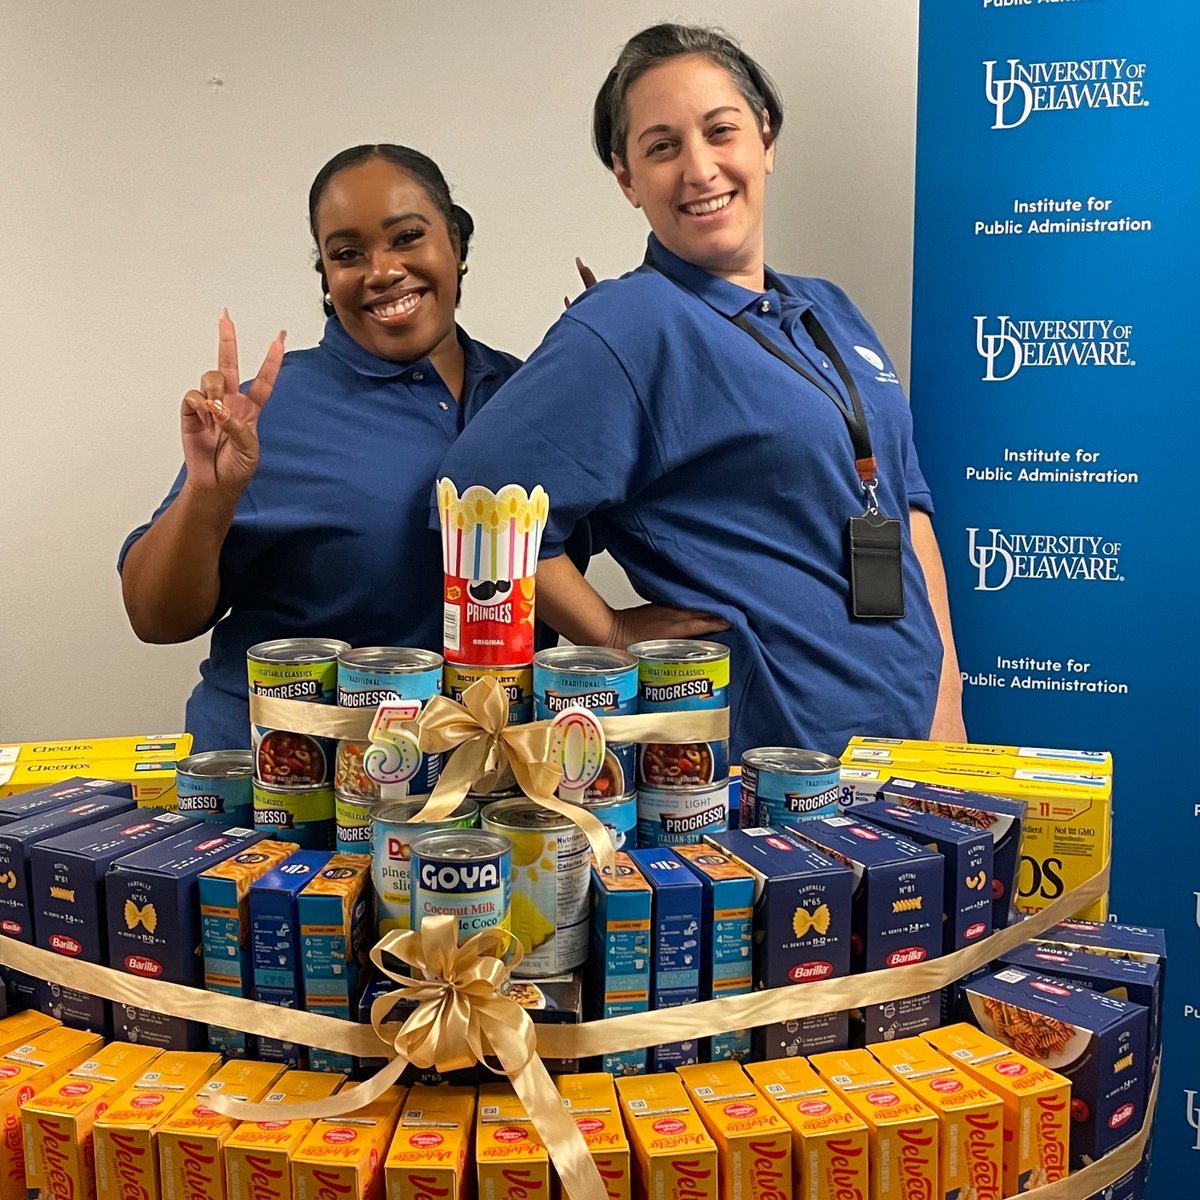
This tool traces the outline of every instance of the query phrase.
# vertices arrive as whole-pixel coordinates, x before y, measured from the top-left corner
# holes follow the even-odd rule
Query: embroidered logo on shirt
[[[879,373],[875,377],[877,382],[894,384],[898,385],[899,381],[894,372],[886,368],[884,361],[878,353],[870,348],[855,344],[854,350],[872,367]]]

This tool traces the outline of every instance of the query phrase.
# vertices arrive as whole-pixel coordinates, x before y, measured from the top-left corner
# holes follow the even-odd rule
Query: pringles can
[[[840,764],[836,758],[820,752],[790,747],[763,747],[744,751],[741,761],[741,827],[770,827],[793,821],[836,816],[839,810]]]
[[[250,826],[253,820],[253,792],[254,756],[250,750],[232,749],[210,751],[192,755],[180,760],[177,765],[178,812],[198,819],[225,822],[237,826]]]
[[[510,929],[512,843],[504,836],[480,830],[434,831],[417,837],[411,842],[411,928],[419,931],[423,918],[434,915],[452,915],[458,920],[458,942],[490,928]]]

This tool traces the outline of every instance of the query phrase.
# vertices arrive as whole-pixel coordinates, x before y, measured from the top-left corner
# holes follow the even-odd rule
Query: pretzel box
[[[80,803],[104,795],[123,796],[132,800],[133,793],[131,784],[79,776],[47,784],[34,790],[0,800],[0,826],[74,803]]]
[[[475,1114],[475,1089],[444,1086],[431,1088],[418,1085],[409,1091],[384,1165],[386,1200],[466,1200],[472,1193],[468,1162]]]
[[[240,1123],[229,1137],[224,1146],[225,1183],[229,1200],[293,1200],[291,1157],[312,1127],[311,1119],[283,1119]],[[262,1103],[277,1104],[325,1099],[335,1093],[345,1081],[344,1075],[290,1070],[282,1075],[269,1093],[262,1098]]]
[[[604,1073],[562,1076],[556,1081],[564,1103],[584,1138],[605,1188],[606,1200],[632,1200],[631,1151],[623,1126],[612,1076]],[[390,1196],[388,1200],[400,1200]]]
[[[292,1184],[295,1200],[323,1200],[335,1196],[382,1200],[384,1180],[383,1162],[400,1114],[406,1089],[394,1085],[372,1102],[347,1116],[318,1120],[307,1133],[292,1157]]]
[[[827,1197],[848,1200],[866,1200],[869,1194],[868,1127],[859,1114],[802,1059],[778,1059],[746,1066],[747,1073],[792,1130],[793,1193],[797,1200],[823,1200]]]
[[[637,1195],[657,1200],[719,1200],[719,1168],[717,1147],[690,1101],[681,1079],[676,1075],[663,1074],[617,1079],[616,1084],[623,1117],[633,1153],[638,1183]]]
[[[1071,1094],[1070,1082],[1066,1078],[1028,1058],[970,1025],[957,1024],[923,1034],[923,1040],[1002,1100],[1004,1113],[1003,1176],[1002,1196],[1009,1197],[1047,1183],[1054,1183],[1067,1176]]]
[[[476,1151],[479,1200],[524,1200],[534,1194],[549,1195],[551,1179],[548,1153],[523,1106],[508,1084],[495,1083],[482,1085],[479,1090],[476,1126]]]
[[[751,1081],[739,1063],[728,1061],[682,1067],[678,1072],[702,1122],[719,1149],[719,1194],[750,1200],[791,1200],[793,1175],[792,1140],[788,1125]]]

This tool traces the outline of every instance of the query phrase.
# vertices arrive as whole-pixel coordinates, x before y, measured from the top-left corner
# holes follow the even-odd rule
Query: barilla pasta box
[[[700,998],[701,929],[703,918],[703,893],[701,884],[688,869],[681,858],[669,848],[633,850],[629,857],[653,890],[651,981],[651,1011],[696,1003]],[[650,1071],[663,1071],[699,1061],[699,1040],[687,1040],[650,1047],[649,1065]]]
[[[868,1128],[863,1118],[802,1059],[778,1059],[746,1066],[747,1073],[792,1130],[794,1195],[797,1200],[822,1200],[843,1197],[847,1200],[867,1200],[869,1195]]]
[[[177,803],[176,778],[176,760],[173,756],[142,758],[131,756],[104,758],[83,754],[67,758],[0,764],[0,797],[12,796],[36,790],[49,783],[61,782],[79,776],[109,779],[116,783],[129,785],[135,801],[140,805],[156,804],[165,808],[174,808]]]
[[[726,1061],[679,1068],[683,1084],[709,1135],[717,1145],[719,1168],[719,1194],[750,1200],[791,1200],[793,1179],[792,1140],[788,1125],[751,1081],[739,1063]]]
[[[25,1200],[27,1185],[26,1148],[20,1107],[40,1090],[90,1057],[102,1046],[103,1038],[91,1033],[57,1026],[0,1055],[0,1148],[0,1200]]]
[[[226,1192],[222,1156],[223,1146],[238,1124],[234,1119],[220,1115],[208,1105],[215,1095],[254,1103],[263,1097],[283,1072],[280,1065],[236,1060],[226,1064],[168,1118],[159,1127],[157,1139],[162,1200],[225,1200]]]
[[[847,867],[854,873],[854,891],[851,910],[851,964],[854,972],[882,970],[923,962],[942,955],[943,855],[887,830],[846,815],[806,821],[790,831]],[[940,1024],[941,993],[933,992],[862,1008],[863,1033],[867,1044],[915,1034]]]
[[[238,997],[250,997],[253,983],[253,964],[250,947],[249,891],[251,883],[279,865],[300,848],[294,843],[266,840],[203,871],[198,880],[204,977],[204,988],[215,993]],[[208,1025],[208,1047],[229,1057],[246,1057],[255,1047],[255,1039],[242,1031]]]
[[[261,1102],[280,1105],[281,1119],[240,1123],[224,1144],[225,1183],[229,1200],[293,1200],[291,1157],[313,1126],[313,1120],[304,1118],[286,1119],[286,1104],[325,1099],[337,1092],[346,1079],[341,1074],[287,1070]]]
[[[478,1097],[475,1156],[477,1165],[477,1179],[479,1200],[523,1200],[536,1195],[547,1196],[551,1185],[551,1173],[547,1150],[513,1089],[508,1084],[497,1083],[480,1086]]]
[[[210,1053],[164,1052],[129,1088],[114,1099],[111,1106],[96,1119],[94,1126],[95,1165],[98,1200],[126,1200],[130,1197],[156,1197],[160,1195],[156,1138],[158,1127],[181,1105],[187,1101],[220,1066],[220,1056]]]
[[[1003,1196],[1007,1197],[1065,1178],[1068,1172],[1071,1084],[1065,1077],[967,1024],[960,1023],[923,1034],[923,1040],[1002,1100],[1004,1113]]]
[[[96,1195],[92,1131],[95,1119],[105,1111],[112,1099],[141,1075],[158,1055],[156,1048],[111,1042],[59,1079],[54,1080],[21,1106],[25,1141],[27,1183],[30,1189],[39,1189],[43,1200],[85,1200]]]
[[[173,734],[155,734],[18,743],[0,743],[0,765],[17,762],[73,760],[82,756],[101,759],[146,758],[183,758],[191,752],[192,738],[190,734],[177,733]]]
[[[842,761],[854,763],[889,762],[894,759],[925,762],[950,761],[988,765],[1036,764],[1051,765],[1055,768],[1101,773],[1112,773],[1112,755],[1109,751],[1059,749],[1046,747],[944,742],[857,736],[851,738],[842,756]]]
[[[616,1083],[621,1109],[633,1154],[638,1184],[637,1195],[662,1200],[720,1200],[718,1150],[691,1102],[678,1075],[663,1074],[618,1079]]]
[[[0,800],[0,826],[74,803],[79,803],[103,795],[124,796],[132,800],[133,793],[131,785],[110,780],[79,776],[48,784],[28,792]]]
[[[757,988],[773,988],[848,975],[851,961],[851,899],[854,879],[851,870],[782,830],[749,828],[708,835],[705,842],[749,870],[755,881],[753,974]],[[760,1027],[752,1033],[755,1060],[788,1057],[847,1046],[848,1024],[846,1013],[830,1013]]]
[[[947,1200],[999,1200],[1005,1194],[1002,1189],[1004,1125],[1002,1099],[956,1066],[918,1037],[873,1046],[873,1056],[937,1115],[939,1126],[939,1196]]]
[[[591,1073],[560,1077],[556,1082],[565,1105],[580,1131],[603,1183],[607,1200],[632,1200],[631,1150],[623,1126],[612,1076],[606,1073]],[[388,1200],[400,1200],[390,1195]],[[404,1200],[416,1200],[407,1196]]]
[[[902,1085],[865,1050],[860,1049],[812,1056],[810,1063],[862,1118],[868,1127],[869,1159],[869,1200],[923,1200],[938,1195],[938,1116]]]
[[[409,1091],[384,1164],[386,1200],[465,1200],[473,1193],[469,1159],[475,1115],[476,1094],[474,1089],[446,1086],[428,1087],[417,1085]]]
[[[652,890],[627,854],[617,852],[613,871],[602,871],[593,860],[591,881],[590,952],[586,966],[585,1013],[586,1019],[602,1019],[650,1010]],[[602,1056],[597,1063],[602,1071],[615,1075],[631,1075],[646,1071],[647,1050],[631,1050]]]
[[[998,1040],[1066,1077],[1071,1084],[1070,1129],[1071,1166],[1074,1170],[1099,1157],[1139,1130],[1145,1117],[1148,1085],[1148,1011],[1145,1007],[1072,985],[1064,980],[1010,967],[968,982],[963,988],[972,1021]]]
[[[745,994],[753,990],[753,917],[756,879],[749,870],[726,855],[707,845],[675,846],[675,851],[702,884],[704,901],[701,949],[701,1000]],[[746,1061],[751,1055],[751,1035],[749,1029],[727,1031],[704,1040],[702,1051],[705,1061],[716,1062],[727,1060]]]

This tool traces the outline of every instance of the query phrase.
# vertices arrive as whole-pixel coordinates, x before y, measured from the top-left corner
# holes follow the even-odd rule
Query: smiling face
[[[393,163],[377,156],[339,171],[329,181],[315,210],[316,239],[332,305],[345,330],[356,342],[381,358],[404,363],[438,355],[438,351],[456,343],[455,310],[458,282],[458,238],[420,183]]]
[[[704,57],[690,55],[674,58],[645,72],[630,86],[626,96],[628,131],[624,162],[614,157],[614,172],[628,200],[644,211],[655,235],[671,252],[715,275],[756,291],[763,288],[765,178],[773,171],[774,149],[764,131],[764,114],[754,113],[726,70]]]

